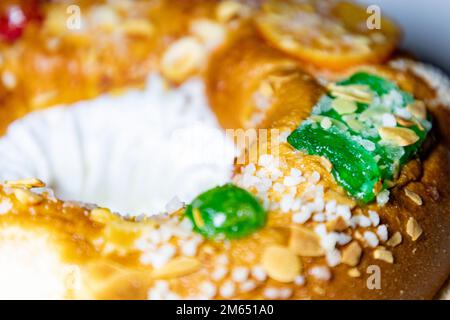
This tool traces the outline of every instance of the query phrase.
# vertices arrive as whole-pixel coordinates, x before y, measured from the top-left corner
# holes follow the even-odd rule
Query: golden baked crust
[[[3,185],[0,190],[0,202],[10,208],[5,214],[0,214],[0,243],[8,243],[12,238],[16,246],[28,246],[34,237],[45,237],[49,250],[57,253],[60,268],[70,268],[62,277],[66,283],[64,298],[133,299],[188,297],[254,299],[270,298],[295,299],[429,299],[434,297],[450,273],[450,225],[449,144],[450,130],[446,124],[450,118],[449,109],[436,102],[437,89],[408,70],[400,70],[388,65],[357,66],[338,73],[321,70],[301,62],[270,46],[254,27],[251,18],[257,8],[253,0],[240,10],[249,14],[232,21],[221,19],[217,9],[223,1],[138,1],[135,7],[123,8],[120,36],[109,30],[99,28],[96,32],[76,34],[58,29],[58,23],[44,20],[43,25],[31,25],[16,43],[1,45],[2,72],[15,75],[15,85],[0,87],[0,132],[4,133],[10,123],[31,111],[97,96],[101,93],[142,85],[149,72],[160,72],[176,84],[184,77],[164,69],[164,56],[179,39],[192,36],[191,24],[201,18],[216,23],[227,31],[222,45],[209,54],[208,65],[188,71],[186,75],[199,74],[204,77],[211,106],[224,129],[258,128],[292,132],[306,116],[325,89],[318,82],[343,78],[357,70],[367,70],[393,80],[401,87],[426,103],[435,119],[434,140],[425,157],[411,162],[403,170],[397,186],[392,189],[390,202],[384,208],[374,204],[360,209],[338,186],[322,161],[316,157],[300,157],[283,142],[255,150],[257,159],[247,159],[236,166],[235,183],[242,184],[242,170],[252,162],[258,167],[260,156],[280,152],[282,174],[287,175],[293,167],[308,173],[318,172],[325,194],[351,207],[354,214],[376,210],[382,223],[388,226],[390,237],[400,231],[402,242],[395,246],[383,245],[394,257],[393,263],[374,258],[374,252],[382,248],[369,248],[357,234],[370,229],[344,229],[363,250],[354,267],[344,264],[329,268],[322,254],[317,257],[290,257],[300,263],[302,271],[295,270],[302,277],[283,282],[277,276],[287,265],[267,266],[263,261],[268,248],[287,248],[300,227],[292,224],[292,212],[286,214],[275,208],[271,210],[267,227],[244,239],[222,242],[207,241],[191,231],[183,219],[183,211],[138,221],[127,221],[106,210],[57,200],[51,194],[35,195],[26,186]],[[161,245],[168,244],[177,251],[166,264],[158,267],[149,262],[160,245],[153,246],[152,234],[160,236],[166,227],[168,235]],[[270,108],[264,111],[260,121],[254,122],[252,118],[258,111],[252,96],[269,80],[272,90]],[[367,283],[372,265],[381,267],[381,289],[370,289]],[[44,3],[42,7],[46,17],[55,17],[65,5]],[[418,239],[413,240],[407,226],[411,218],[418,222],[422,231]],[[130,20],[152,21],[150,25],[126,28],[128,16]],[[88,12],[103,2],[82,1],[80,10]],[[331,277],[314,275],[311,271],[318,266],[332,273]],[[422,204],[418,204],[404,192],[406,188],[420,197]],[[195,246],[194,254],[184,254],[185,244]],[[13,237],[16,229],[31,237]],[[313,229],[313,222],[306,227]]]

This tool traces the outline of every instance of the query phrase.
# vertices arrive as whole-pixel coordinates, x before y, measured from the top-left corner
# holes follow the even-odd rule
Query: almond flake
[[[226,31],[224,26],[218,23],[213,20],[204,18],[199,18],[201,19],[196,19],[191,22],[190,30],[192,35],[196,36],[205,47],[209,50],[213,50],[221,45],[225,39]]]
[[[198,208],[194,208],[196,209],[193,209],[193,217],[196,224],[199,228],[201,228],[205,225],[199,209]]]
[[[424,102],[419,100],[417,101],[414,102],[414,103],[407,106],[407,110],[416,118],[421,120],[425,120],[427,115],[426,107]]]
[[[326,158],[324,157],[320,157],[320,162],[323,167],[328,171],[326,172],[331,172],[333,167],[332,163]]]
[[[346,230],[349,226],[345,220],[340,216],[339,216],[335,219],[327,222],[326,225],[328,231],[342,231]]]
[[[200,269],[201,265],[200,261],[198,259],[187,257],[177,257],[170,261],[162,267],[153,271],[152,277],[158,279],[167,278],[171,278],[184,276],[195,272]]]
[[[285,247],[281,246],[272,246],[267,248],[264,252],[262,256],[261,264],[269,276],[271,278],[277,281],[286,283],[294,281],[297,276],[301,273],[302,269],[301,263],[299,259],[292,251]]]
[[[343,98],[337,98],[333,100],[332,105],[333,109],[339,114],[341,115],[354,113],[357,109],[357,105],[355,101]]]
[[[29,189],[32,188],[40,188],[45,187],[45,183],[40,180],[36,178],[28,178],[30,179],[25,179],[6,181],[5,184],[6,186],[11,187],[21,187]]]
[[[392,263],[394,262],[394,258],[392,252],[383,248],[377,248],[373,253],[373,255],[375,259],[384,261],[388,263]]]
[[[364,241],[364,238],[360,231],[357,230],[357,232],[356,230],[353,236],[355,239],[362,241]]]
[[[362,252],[361,246],[355,241],[353,241],[346,247],[342,250],[342,263],[344,263],[348,265],[353,267],[359,264],[360,259]]]
[[[219,3],[216,8],[216,12],[215,12],[217,20],[222,23],[225,23],[230,21],[243,15],[245,16],[248,10],[248,9],[245,5],[240,3],[241,2],[227,0]]]
[[[405,127],[412,127],[416,125],[416,123],[412,121],[410,121],[398,116],[395,116],[395,118],[398,124]]]
[[[313,231],[305,227],[300,226],[296,226],[291,228],[291,233],[289,243],[289,247],[292,252],[300,256],[309,257],[316,257],[323,256],[325,253],[320,244],[320,239],[317,234]]]
[[[411,217],[408,221],[406,227],[406,231],[413,241],[415,241],[420,237],[423,232],[423,230],[419,224],[415,219]]]
[[[30,191],[26,189],[19,188],[15,188],[14,190],[13,188],[13,192],[18,201],[26,205],[34,205],[38,204],[43,201],[43,197]]]
[[[386,245],[391,247],[395,247],[401,243],[402,241],[402,237],[401,233],[397,231],[392,236],[386,243]]]
[[[407,128],[395,127],[396,128],[388,127],[380,127],[378,130],[379,134],[383,140],[394,145],[404,147],[411,145],[417,142],[419,138],[416,133],[412,130]]]
[[[348,119],[346,122],[350,128],[354,131],[361,131],[364,127],[363,123],[362,122],[355,119]]]
[[[161,62],[161,72],[166,79],[176,82],[181,82],[199,70],[206,56],[206,50],[202,45],[199,40],[193,37],[184,37],[177,40],[170,45],[163,55]]]
[[[337,85],[333,83],[326,86],[333,96],[346,99],[352,100],[358,102],[369,104],[373,101],[373,95],[368,86],[362,85],[345,85],[347,86]]]
[[[332,126],[332,122],[331,121],[328,117],[324,117],[320,123],[322,128],[326,130],[327,130]]]
[[[126,221],[119,219],[116,221],[113,220],[104,225],[106,226],[104,233],[108,242],[116,249],[120,250],[124,250],[133,244],[136,240],[142,233],[142,230],[138,224],[134,222],[130,221]]]
[[[351,209],[353,209],[356,205],[356,201],[346,195],[343,194],[330,189],[331,190],[327,190],[324,196],[324,200],[327,201],[334,200],[338,203],[347,206]]]
[[[105,224],[114,220],[116,220],[116,216],[113,214],[112,214],[110,210],[102,208],[98,208],[91,210],[90,215],[91,219],[95,221],[96,222]]]
[[[357,278],[361,276],[361,275],[360,271],[356,268],[352,268],[350,269],[349,269],[347,273],[350,277]]]
[[[404,191],[407,197],[411,199],[416,205],[421,206],[423,203],[422,198],[416,193],[406,188],[405,187]]]

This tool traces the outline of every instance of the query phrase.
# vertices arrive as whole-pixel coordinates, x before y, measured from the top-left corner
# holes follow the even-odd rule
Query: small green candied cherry
[[[213,188],[201,194],[196,198],[192,202],[186,209],[185,215],[193,222],[194,230],[209,239],[217,240],[228,239],[238,239],[249,235],[261,228],[265,225],[267,218],[267,214],[257,199],[247,191],[232,184],[225,184],[225,185]]]

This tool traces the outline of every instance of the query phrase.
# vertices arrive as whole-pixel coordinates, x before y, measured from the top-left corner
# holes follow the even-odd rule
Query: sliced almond
[[[197,226],[200,228],[204,227],[205,224],[202,217],[199,209],[198,208],[194,208],[193,211],[193,218]]]
[[[41,188],[46,186],[45,183],[40,180],[36,178],[28,178],[30,179],[25,179],[6,181],[5,184],[6,186],[11,187],[21,187],[29,189],[32,188]]]
[[[192,20],[190,28],[191,34],[195,36],[205,45],[208,50],[212,50],[220,46],[224,42],[226,35],[226,30],[224,26],[210,19],[203,18],[201,19]]]
[[[406,196],[412,200],[416,205],[421,206],[423,203],[422,198],[416,193],[412,191],[407,188],[405,188],[404,191]]]
[[[361,257],[362,251],[361,247],[357,241],[353,241],[346,247],[342,250],[342,263],[344,263],[348,265],[353,267],[359,264],[360,259]]]
[[[112,214],[110,210],[102,208],[97,208],[92,210],[91,209],[90,215],[91,219],[99,223],[105,224],[112,221],[117,220],[116,216],[113,214]]]
[[[23,204],[28,205],[36,205],[43,201],[43,197],[30,191],[26,189],[19,188],[15,188],[14,190],[13,188],[13,192],[18,201]]]
[[[395,116],[395,118],[398,124],[405,127],[412,127],[416,125],[416,123],[412,121],[410,121],[398,116]]]
[[[264,252],[262,256],[261,264],[269,276],[271,278],[277,281],[285,283],[293,282],[297,276],[301,273],[302,269],[302,265],[299,259],[292,251],[285,247],[281,246],[269,246]]]
[[[133,245],[133,244],[141,235],[143,231],[141,224],[135,222],[118,219],[116,220],[112,220],[105,224],[105,229],[104,234],[108,242],[112,246],[111,249],[123,250],[127,250],[128,247]],[[106,249],[109,250],[109,248]]]
[[[320,123],[320,124],[323,129],[327,130],[332,126],[332,122],[331,122],[330,118],[326,117],[324,117]]]
[[[352,268],[350,269],[349,269],[347,273],[350,277],[357,278],[361,276],[361,275],[360,271],[356,268]]]
[[[326,172],[331,172],[333,168],[333,166],[331,162],[326,158],[324,157],[320,157],[320,162],[323,167],[328,171]]]
[[[179,277],[187,275],[197,271],[200,269],[201,265],[200,261],[198,259],[189,257],[177,257],[168,262],[167,264],[160,268],[153,271],[152,277],[158,279],[163,279]]]
[[[348,119],[346,122],[350,128],[354,131],[358,131],[357,132],[361,131],[364,127],[363,123],[362,122],[355,119]]]
[[[407,110],[416,118],[421,120],[425,120],[427,115],[427,112],[426,107],[424,102],[419,100],[416,100],[414,103],[407,106]]]
[[[354,113],[357,109],[357,105],[355,101],[353,100],[342,98],[337,98],[333,100],[332,105],[333,109],[339,114],[341,115]]]
[[[355,230],[353,237],[358,240],[361,241],[365,241],[365,239],[361,233],[361,232],[357,230],[356,232]]]
[[[289,247],[292,252],[300,256],[309,257],[316,257],[323,256],[325,253],[320,244],[320,239],[317,234],[313,231],[305,227],[300,226],[296,226],[291,228],[291,233],[289,241]]]
[[[329,121],[329,128],[332,124],[333,125],[345,131],[347,130],[347,126],[342,122],[338,120],[329,117],[318,115],[311,115],[310,118],[311,120],[321,124],[325,129],[323,120],[326,119],[328,119],[325,121]]]
[[[408,219],[406,227],[406,231],[413,241],[415,241],[420,237],[423,232],[423,230],[419,224],[415,219],[411,217],[411,218]]]
[[[390,127],[379,127],[378,131],[382,139],[383,140],[394,145],[404,147],[411,145],[417,142],[419,138],[416,133],[412,130],[407,128],[395,127],[394,128]]]
[[[163,55],[161,63],[161,69],[162,73],[168,80],[176,82],[181,82],[199,70],[205,59],[206,55],[206,50],[202,45],[199,40],[193,37],[184,37],[172,43]]]
[[[217,5],[215,15],[216,13],[216,18],[219,22],[224,23],[228,22],[236,18],[247,15],[249,10],[249,8],[240,2],[227,0],[226,1],[222,1]]]
[[[347,85],[343,86],[332,83],[327,86],[327,88],[333,96],[350,100],[363,103],[370,104],[373,99],[373,94],[368,86],[362,85]]]
[[[356,201],[349,197],[343,194],[330,189],[328,190],[327,190],[324,196],[325,201],[335,200],[337,203],[348,206],[351,210],[352,209],[356,206]]]
[[[395,247],[401,243],[402,241],[402,237],[401,233],[397,231],[391,237],[386,243],[386,245],[391,247]]]
[[[391,264],[394,262],[394,258],[392,252],[383,248],[377,248],[373,253],[374,258],[378,260],[381,260]]]
[[[349,226],[345,220],[340,216],[339,216],[335,219],[327,222],[326,225],[328,231],[342,231],[346,230]]]

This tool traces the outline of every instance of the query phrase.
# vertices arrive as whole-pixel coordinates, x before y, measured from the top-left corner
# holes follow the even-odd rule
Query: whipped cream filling
[[[163,80],[157,75],[151,75],[144,90],[131,90],[120,96],[104,95],[91,100],[56,107],[31,113],[11,124],[5,136],[0,139],[0,179],[7,180],[34,177],[41,179],[54,190],[57,197],[64,200],[78,201],[107,207],[124,215],[156,214],[173,210],[182,202],[189,202],[198,194],[212,187],[230,181],[236,152],[233,143],[226,138],[206,100],[203,82],[198,79],[192,79],[176,89],[166,89]]]

